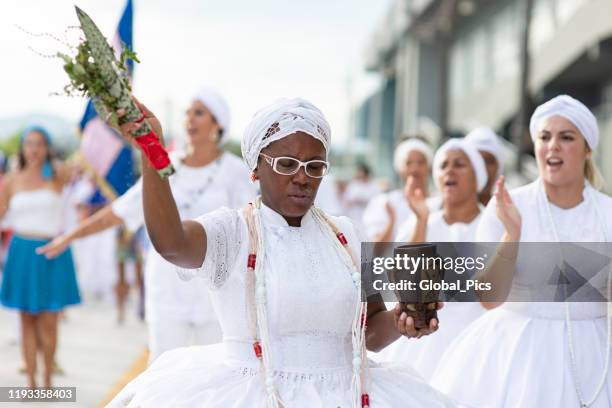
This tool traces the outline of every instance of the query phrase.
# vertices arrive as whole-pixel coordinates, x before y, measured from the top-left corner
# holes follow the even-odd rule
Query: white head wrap
[[[193,95],[192,100],[193,101],[197,100],[203,103],[213,116],[221,129],[223,130],[221,139],[219,140],[220,144],[224,141],[229,133],[230,123],[230,110],[228,105],[224,98],[215,91],[210,88],[205,87],[200,89],[197,93]]]
[[[586,141],[589,147],[593,150],[596,148],[599,142],[599,131],[596,118],[590,110],[581,102],[567,95],[560,95],[546,102],[538,107],[532,115],[529,128],[532,140],[535,141],[543,121],[553,116],[561,116],[572,122],[578,129]]]
[[[247,127],[242,138],[241,147],[243,158],[250,169],[255,170],[260,151],[274,142],[297,132],[303,132],[321,141],[325,149],[327,155],[331,141],[331,129],[326,119],[321,111],[311,103],[301,98],[288,99],[284,98],[277,101],[257,112]]]
[[[433,151],[431,147],[426,143],[419,139],[415,138],[411,138],[404,141],[399,144],[396,148],[394,154],[394,159],[393,163],[395,171],[399,173],[402,169],[405,164],[407,156],[413,151],[417,151],[422,153],[426,158],[429,164],[431,165],[433,157]]]
[[[473,129],[465,138],[466,143],[470,144],[480,151],[484,151],[492,154],[496,159],[498,163],[498,169],[497,178],[500,175],[504,164],[504,157],[503,146],[497,134],[491,129],[487,127],[478,127],[480,128]]]
[[[439,177],[442,170],[441,166],[446,156],[446,152],[454,150],[461,150],[467,155],[470,161],[476,177],[477,191],[480,192],[486,186],[488,178],[484,160],[476,148],[465,141],[465,139],[454,138],[449,140],[440,147],[436,152],[433,162],[433,174],[434,180],[439,190],[441,190],[439,183]]]

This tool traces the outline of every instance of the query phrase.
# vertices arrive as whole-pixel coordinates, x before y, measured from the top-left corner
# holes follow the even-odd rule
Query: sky
[[[379,78],[374,74],[366,74],[363,69],[366,46],[376,28],[380,25],[393,0],[284,0],[198,0],[134,0],[134,48],[141,62],[135,69],[134,94],[156,113],[166,128],[173,134],[182,135],[184,112],[193,94],[202,86],[213,86],[228,100],[232,113],[231,137],[237,140],[255,111],[277,98],[299,96],[310,100],[323,110],[331,124],[334,144],[345,141],[350,130],[350,107],[378,85]],[[46,1],[23,0],[18,2],[3,2],[0,6],[0,52],[2,56],[0,118],[36,112],[59,115],[76,124],[82,114],[86,102],[82,99],[50,95],[61,90],[68,82],[59,59],[44,57],[35,53],[48,54],[68,50],[60,42],[24,33],[18,26],[32,33],[51,33],[63,39],[67,27],[78,24],[73,5],[77,5],[89,14],[108,38],[112,38],[126,0],[62,0]],[[78,32],[70,29],[65,36],[72,45],[76,44]]]

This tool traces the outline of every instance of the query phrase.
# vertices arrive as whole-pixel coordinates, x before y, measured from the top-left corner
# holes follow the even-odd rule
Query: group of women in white
[[[190,148],[172,158],[178,172],[165,182],[145,162],[141,181],[109,207],[41,249],[50,258],[62,253],[73,240],[124,222],[131,230],[145,223],[153,246],[146,260],[147,306],[153,364],[119,393],[110,406],[303,407],[612,407],[612,378],[609,373],[610,325],[606,303],[446,303],[428,328],[417,330],[411,318],[378,300],[361,301],[360,244],[364,241],[432,242],[439,241],[500,241],[495,262],[511,263],[516,284],[536,273],[503,243],[526,241],[610,242],[612,199],[597,190],[599,181],[592,157],[600,139],[596,119],[582,103],[564,94],[545,103],[534,112],[530,127],[540,177],[530,184],[508,192],[502,175],[504,149],[491,129],[478,128],[462,139],[451,139],[434,152],[426,142],[415,137],[402,142],[395,151],[394,165],[403,187],[371,198],[361,220],[328,215],[313,204],[321,181],[329,171],[330,127],[321,111],[303,99],[283,99],[257,112],[244,133],[241,146],[245,164],[219,147],[229,128],[229,108],[219,95],[207,88],[194,97],[185,117]],[[162,138],[158,119],[142,105],[146,118]],[[119,129],[126,137],[139,124],[129,123]],[[439,194],[430,194],[430,174]]]
[[[432,151],[419,142],[406,141],[397,150],[412,145],[411,153],[402,155],[406,163],[395,167],[406,181],[403,196],[411,211],[404,210],[405,216],[382,227],[380,221],[368,223],[385,229],[381,235],[370,235],[371,239],[389,239],[392,223],[399,226],[394,240],[400,242],[441,242],[454,241],[501,242],[490,269],[508,262],[513,270],[512,289],[526,288],[539,273],[532,260],[519,256],[516,246],[502,244],[521,242],[610,242],[612,199],[598,190],[603,182],[593,162],[593,153],[600,141],[596,118],[583,103],[563,94],[539,106],[529,123],[540,178],[529,184],[508,192],[502,173],[503,158],[497,137],[488,129],[476,129],[463,140],[453,139],[442,145],[432,159]],[[459,404],[472,407],[607,407],[612,405],[612,377],[609,373],[611,337],[609,309],[605,303],[575,303],[511,302],[449,303],[439,312],[440,330],[424,339],[400,339],[380,353],[371,355],[375,360],[408,363],[434,386]],[[428,199],[421,175],[413,176],[406,172],[413,159],[433,164],[433,180],[440,193],[441,203]],[[397,207],[399,192],[387,193],[387,207]],[[609,271],[604,267],[601,292],[605,293],[610,278]],[[377,205],[376,217],[383,213],[380,197],[371,201],[370,207]],[[491,195],[494,179],[498,189],[485,209],[483,205]]]

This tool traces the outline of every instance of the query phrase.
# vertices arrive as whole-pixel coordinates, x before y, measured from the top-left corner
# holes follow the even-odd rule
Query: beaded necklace
[[[569,302],[565,301],[565,317],[568,336],[568,347],[570,358],[570,369],[575,388],[580,404],[580,408],[587,408],[593,404],[603,389],[605,385],[609,370],[610,356],[610,350],[612,343],[612,327],[611,322],[612,308],[612,304],[608,303],[606,310],[607,335],[606,350],[606,358],[602,377],[591,399],[586,400],[582,392],[578,375],[574,345]],[[539,188],[543,196],[548,219],[556,242],[560,243],[561,240],[554,222],[550,206],[542,181],[540,181]],[[604,222],[592,192],[585,187],[585,191],[588,195],[595,208],[596,216],[601,222]],[[608,266],[607,296],[608,302],[612,297],[612,271],[610,266]],[[601,224],[605,242],[609,242],[606,231],[605,224]],[[564,257],[560,244],[558,250],[562,261]]]
[[[253,352],[260,362],[267,394],[266,405],[271,408],[276,408],[283,405],[274,385],[272,362],[272,351],[270,347],[266,303],[265,271],[262,269],[265,262],[265,252],[263,238],[263,228],[260,211],[261,205],[261,196],[254,201],[244,211],[246,221],[249,233],[249,251],[245,281],[247,308],[247,317],[250,333],[254,340],[253,347]],[[360,302],[361,290],[361,276],[359,272],[358,263],[344,235],[326,215],[323,211],[313,206],[311,208],[313,218],[329,235],[334,245],[342,255],[343,260],[354,272],[350,274],[359,296],[356,304],[352,327],[353,364],[353,374],[351,386],[353,393],[352,403],[353,407],[370,408],[369,395],[366,391],[366,379],[367,363],[365,341],[365,332],[367,325],[367,302]]]
[[[216,159],[207,165],[201,167],[208,167],[211,169],[208,175],[204,180],[204,182],[190,189],[185,189],[185,194],[189,196],[189,199],[179,204],[180,210],[186,214],[197,204],[211,186],[219,173],[221,166],[221,164],[223,153]],[[179,167],[198,169],[198,167],[193,167],[184,165],[182,159],[178,161],[177,172]]]

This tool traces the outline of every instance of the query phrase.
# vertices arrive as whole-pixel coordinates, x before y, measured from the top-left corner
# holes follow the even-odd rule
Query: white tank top
[[[50,238],[58,235],[61,231],[63,223],[63,200],[61,194],[50,189],[44,188],[34,190],[17,192],[11,198],[9,205],[9,211],[10,223],[16,233],[24,236],[46,237]]]

